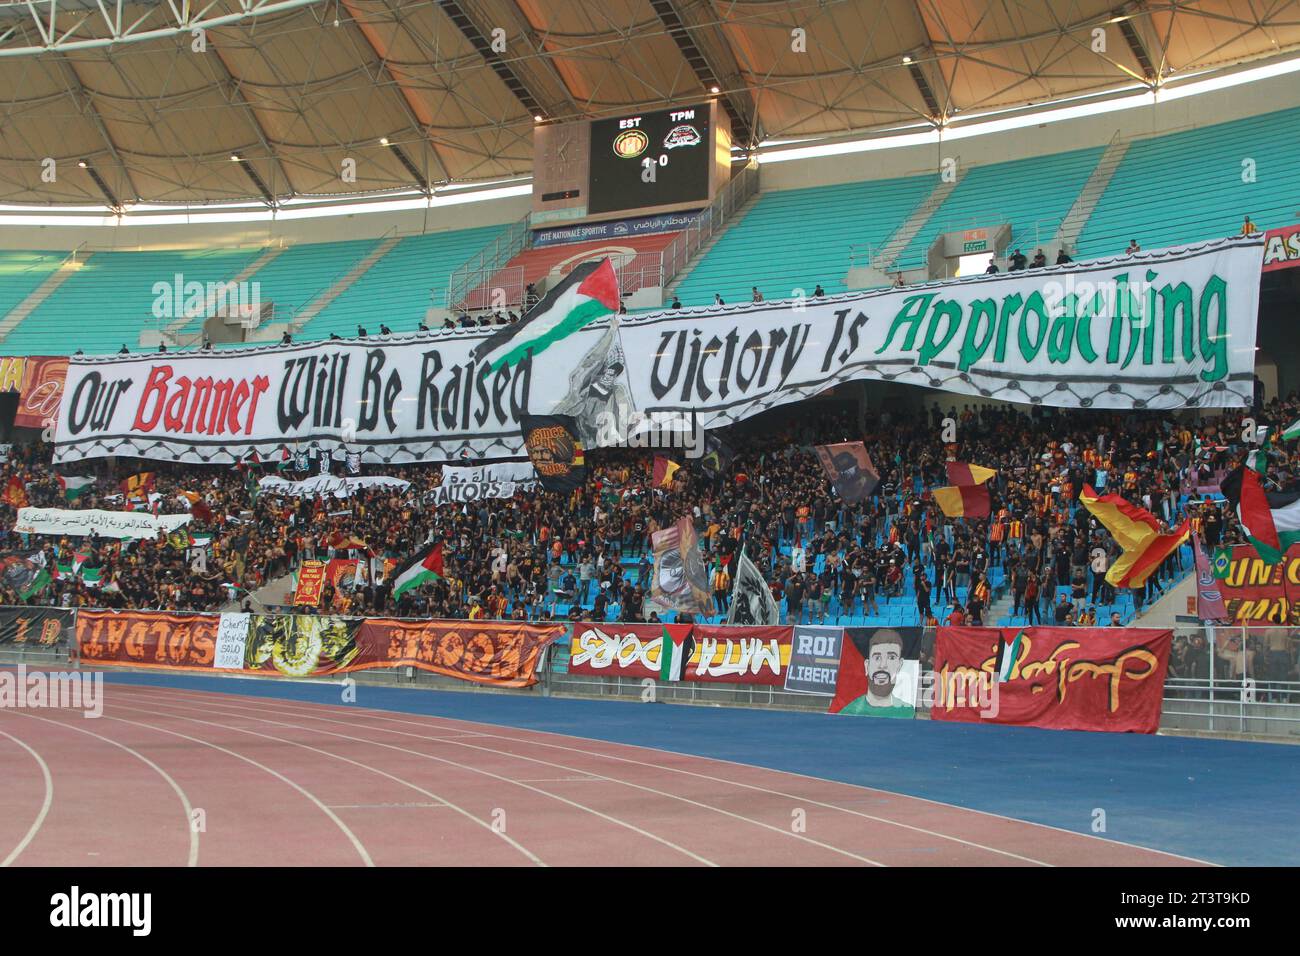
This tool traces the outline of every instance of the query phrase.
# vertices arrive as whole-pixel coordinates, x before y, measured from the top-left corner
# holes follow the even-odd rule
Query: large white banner
[[[220,615],[213,668],[220,669],[243,670],[245,662],[245,651],[251,614],[241,612],[227,612]]]
[[[348,498],[356,489],[389,488],[403,492],[410,486],[408,481],[387,476],[339,477],[323,474],[299,481],[291,481],[275,476],[264,476],[258,482],[260,490],[270,493],[294,497],[325,497]]]
[[[285,446],[316,443],[326,451],[344,447],[371,462],[454,461],[465,456],[487,460],[522,456],[521,413],[573,415],[586,442],[600,444],[600,421],[618,410],[692,416],[701,428],[722,426],[856,379],[900,381],[975,397],[1066,407],[1129,408],[1242,407],[1251,403],[1262,238],[1240,238],[1048,268],[807,300],[786,300],[624,317],[617,334],[605,323],[588,327],[551,346],[540,359],[493,371],[472,352],[493,330],[458,330],[373,341],[332,341],[234,350],[70,359],[56,433],[56,463],[117,454],[201,462],[232,462],[255,452],[272,461]]]
[[[461,466],[443,465],[441,484],[426,495],[426,503],[435,505],[469,502],[492,498],[512,498],[517,491],[528,491],[534,488],[538,480],[536,471],[530,460],[518,461],[504,461],[475,466]]]
[[[160,531],[169,533],[189,523],[192,519],[190,515],[155,515],[145,512],[108,511],[97,509],[83,509],[79,510],[35,507],[24,507],[19,510],[13,531],[24,533],[57,536],[67,535],[86,536],[92,533],[104,538],[131,539],[155,538]]]

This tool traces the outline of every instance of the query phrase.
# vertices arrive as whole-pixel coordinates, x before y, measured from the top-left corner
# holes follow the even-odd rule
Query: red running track
[[[627,745],[442,718],[215,693],[118,685],[107,698],[103,719],[89,720],[70,710],[0,711],[0,865],[366,865],[859,865],[1056,866],[1196,865],[1201,861],[912,797],[751,766]]]

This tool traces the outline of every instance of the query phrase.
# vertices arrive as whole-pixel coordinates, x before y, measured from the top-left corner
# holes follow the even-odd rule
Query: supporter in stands
[[[1141,248],[1136,239],[1131,239],[1129,244],[1125,251],[1127,255],[1131,255],[1141,251]]]
[[[380,328],[380,332],[381,336],[391,336],[392,330],[386,325],[381,323]]]
[[[1243,217],[1243,224],[1241,228],[1241,236],[1247,236],[1257,233],[1259,230],[1253,222],[1248,214]]]
[[[289,331],[286,330],[282,335],[280,345],[287,345],[292,343],[292,337]]]
[[[1047,262],[1045,254],[1043,250],[1039,248],[1030,264],[1030,268],[1041,268],[1046,266]]]
[[[123,355],[129,354],[129,350],[125,344],[123,344],[118,354]]]
[[[905,287],[905,282],[901,271],[896,273],[893,288],[900,289]]]
[[[751,301],[757,303],[763,302],[764,300],[763,296],[756,286],[752,288],[752,292]]]
[[[1018,247],[1009,258],[1009,262],[1008,271],[1020,271],[1026,269],[1028,258],[1024,256]]]
[[[719,293],[715,293],[715,305],[720,306],[725,305],[725,301]]]
[[[782,601],[786,620],[833,620],[892,613],[879,593],[916,606],[917,621],[932,617],[931,601],[966,605],[968,619],[985,615],[1003,587],[1012,590],[1011,616],[1032,624],[1054,615],[1058,600],[1081,611],[1078,585],[1092,573],[1092,605],[1108,618],[1118,609],[1103,576],[1119,549],[1076,500],[1082,487],[1108,475],[1104,488],[1160,509],[1173,493],[1170,525],[1181,520],[1186,495],[1176,494],[1186,481],[1198,483],[1202,467],[1218,474],[1240,461],[1239,416],[1182,423],[1157,412],[1019,410],[987,406],[948,411],[961,422],[959,447],[919,438],[914,417],[778,410],[735,427],[738,455],[718,474],[686,465],[673,492],[650,488],[653,455],[642,450],[593,450],[588,484],[569,496],[535,491],[469,506],[431,507],[423,503],[440,478],[438,466],[365,467],[412,482],[407,492],[367,488],[340,509],[332,502],[277,497],[268,490],[250,499],[247,469],[124,461],[57,468],[58,475],[90,474],[98,478],[75,507],[122,509],[120,479],[145,470],[156,473],[151,505],[163,514],[191,512],[190,533],[211,543],[55,538],[0,532],[0,546],[9,553],[40,554],[48,567],[69,566],[80,551],[84,570],[100,570],[98,588],[79,573],[60,574],[51,593],[31,596],[32,603],[215,609],[295,569],[303,557],[367,559],[363,541],[377,558],[401,559],[429,540],[443,541],[447,575],[394,601],[387,588],[340,589],[322,611],[465,617],[474,595],[491,615],[494,586],[510,617],[569,616],[575,603],[601,621],[613,606],[623,620],[641,620],[651,564],[645,553],[650,535],[685,515],[694,516],[707,557],[734,581],[735,553],[741,540]],[[882,478],[875,493],[853,507],[840,502],[807,445],[862,435]],[[990,519],[945,519],[929,492],[946,481],[944,461],[951,457],[995,467]],[[0,471],[0,488],[18,477],[32,506],[67,506],[46,445],[16,445]],[[1233,514],[1194,502],[1193,513],[1222,544],[1244,541]],[[1270,463],[1270,480],[1287,489],[1300,477],[1300,462],[1285,441]],[[1300,399],[1267,402],[1259,420],[1277,426],[1300,417]],[[1178,576],[1177,556],[1158,571],[1149,591],[1128,596],[1141,607]],[[286,477],[306,477],[319,471],[305,452],[291,462]],[[789,568],[789,549],[799,536],[807,572]],[[14,510],[0,504],[0,527],[13,528]],[[22,603],[15,593],[1,593],[0,600]]]
[[[995,257],[991,257],[984,274],[998,274],[1000,270],[996,263]]]
[[[678,296],[674,294],[672,301],[669,307],[674,310],[678,310],[682,308],[682,305]]]
[[[825,295],[824,289],[819,282],[815,287],[813,294],[814,297],[824,297]]]
[[[1055,264],[1060,265],[1067,264],[1073,262],[1072,258],[1067,254],[1064,248],[1061,248],[1058,252]]]

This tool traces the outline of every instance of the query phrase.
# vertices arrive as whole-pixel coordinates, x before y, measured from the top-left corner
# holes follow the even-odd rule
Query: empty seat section
[[[382,322],[397,332],[413,332],[431,307],[443,308],[449,275],[504,231],[505,225],[448,231],[403,238],[299,331],[303,338],[326,338],[331,332],[348,336],[355,335],[358,324],[376,333]]]
[[[929,248],[939,236],[947,232],[1008,224],[1012,227],[1011,248],[1020,248],[1031,260],[1036,249],[1042,246],[1050,264],[1054,262],[1056,250],[1047,248],[1097,164],[1104,149],[1093,148],[1007,162],[971,167],[965,175],[903,251],[892,268],[903,271],[926,267]]]
[[[749,300],[755,284],[767,299],[790,297],[798,287],[810,294],[819,282],[829,295],[844,291],[852,247],[880,247],[934,188],[935,176],[903,178],[764,193],[743,217],[730,226],[675,290],[684,305],[710,304],[717,292],[729,303]]]
[[[1300,108],[1185,131],[1131,144],[1081,234],[1078,244],[1079,257],[1100,257],[1122,254],[1132,238],[1146,250],[1237,234],[1247,213],[1261,230],[1295,223],[1300,203]]]

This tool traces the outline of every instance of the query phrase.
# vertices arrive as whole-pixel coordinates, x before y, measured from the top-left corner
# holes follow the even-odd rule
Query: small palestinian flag
[[[995,666],[996,682],[1001,683],[1010,680],[1015,670],[1017,661],[1021,651],[1022,642],[1024,637],[1024,631],[1020,629],[1009,643],[1000,633],[999,642]]]
[[[690,625],[664,625],[659,660],[660,669],[659,678],[662,681],[676,682],[682,679],[695,648],[693,629]]]
[[[66,500],[72,502],[83,494],[92,490],[96,479],[91,477],[67,476],[57,475],[57,479]]]
[[[1211,569],[1214,580],[1225,580],[1230,574],[1232,562],[1232,550],[1230,546],[1216,548],[1212,561]]]
[[[605,257],[599,261],[582,263],[545,295],[521,322],[506,326],[476,347],[473,357],[478,361],[488,361],[492,371],[517,364],[529,355],[536,357],[550,346],[599,319],[617,313],[620,303],[617,278],[609,258]]]
[[[403,561],[395,570],[391,578],[393,586],[393,600],[398,599],[406,590],[417,587],[427,582],[442,579],[444,571],[442,543],[441,542],[416,552]]]
[[[1300,419],[1297,419],[1284,429],[1282,433],[1282,440],[1294,440],[1300,438]]]

